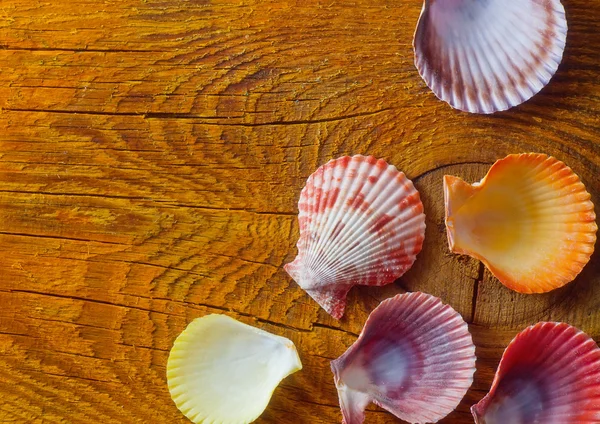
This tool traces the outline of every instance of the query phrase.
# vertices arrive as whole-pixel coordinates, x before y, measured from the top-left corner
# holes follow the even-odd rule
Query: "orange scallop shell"
[[[444,190],[446,213],[446,226],[450,250],[456,253],[467,254],[482,261],[487,267],[505,286],[522,293],[542,293],[561,287],[574,279],[588,262],[594,250],[597,228],[596,217],[591,197],[578,177],[567,165],[553,157],[542,154],[531,153],[508,156],[496,162],[482,181],[474,184],[469,184],[457,177],[444,176]]]

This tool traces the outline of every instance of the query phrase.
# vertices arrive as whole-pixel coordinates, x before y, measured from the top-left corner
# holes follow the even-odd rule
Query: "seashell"
[[[414,37],[415,63],[420,75],[437,97],[459,110],[475,113],[492,113],[509,109],[528,100],[548,84],[561,62],[566,43],[567,27],[564,7],[559,0],[425,0]]]
[[[544,322],[528,328],[517,335],[504,352],[490,391],[480,402],[471,408],[476,424],[504,424],[508,423],[553,424],[600,423],[600,350],[594,341],[580,330],[565,323]]]
[[[520,293],[542,293],[561,287],[574,279],[589,260],[594,250],[597,228],[594,207],[589,194],[577,175],[565,164],[553,157],[542,154],[529,153],[509,156],[496,162],[481,182],[470,185],[459,178],[451,176],[444,176],[444,190],[446,213],[446,226],[450,250],[456,253],[467,254],[482,261],[493,274],[507,287]]]
[[[284,270],[324,309],[336,319],[340,319],[344,312],[347,293],[353,285],[366,285],[381,286],[392,282],[403,274],[411,267],[422,247],[425,230],[425,217],[419,194],[410,180],[401,172],[381,159],[358,155],[333,160],[322,166],[309,177],[299,199],[299,217],[300,237],[297,244],[298,254],[294,261],[286,265]]]
[[[282,379],[302,368],[295,346],[290,340],[239,322],[225,315],[212,314],[196,319],[177,337],[169,356],[167,364],[167,375],[169,391],[179,410],[194,423],[231,424],[244,424],[252,422],[265,410],[274,390]]]
[[[405,421],[412,423],[436,422],[454,410],[471,386],[475,369],[475,348],[467,325],[456,311],[435,297],[418,292],[399,295],[382,302],[370,315],[357,341],[340,357],[331,363],[345,424],[361,424],[364,419],[364,409],[371,401]]]

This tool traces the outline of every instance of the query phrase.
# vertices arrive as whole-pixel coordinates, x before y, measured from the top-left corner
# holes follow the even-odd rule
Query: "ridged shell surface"
[[[475,367],[475,348],[466,323],[456,311],[433,296],[417,292],[398,295],[381,303],[370,315],[358,339],[342,356],[331,363],[345,424],[361,424],[364,420],[364,409],[372,401],[404,421],[412,423],[437,422],[455,409],[472,384]]]
[[[411,267],[422,247],[425,230],[425,217],[419,194],[410,180],[401,172],[381,159],[357,155],[333,160],[321,167],[309,177],[299,199],[299,221],[300,237],[297,244],[298,254],[293,262],[285,266],[286,271],[302,288],[330,314],[338,320],[344,313],[347,293],[353,285],[383,285],[393,282]]]
[[[169,390],[174,401],[178,408],[188,419],[197,424],[247,424],[254,421],[266,408],[274,390],[283,378],[302,368],[295,346],[290,340],[242,323],[225,315],[214,314],[193,320],[177,338],[171,351],[167,363],[167,377]]]
[[[438,98],[463,111],[478,113],[491,113],[508,109],[524,102],[540,91],[551,79],[561,62],[566,43],[567,25],[564,8],[559,0],[426,0],[415,33],[414,43],[416,67],[426,83]]]
[[[471,408],[476,424],[506,424],[510,423],[545,424],[569,424],[584,423],[591,424],[600,422],[600,350],[594,340],[580,330],[567,324],[546,322],[528,328],[519,334],[509,345],[504,353],[490,391],[484,399]]]
[[[469,255],[481,260],[496,277],[506,286],[521,293],[538,293],[550,291],[569,283],[580,273],[594,251],[597,230],[596,217],[590,195],[577,175],[567,165],[555,158],[544,154],[530,153],[509,156],[496,162],[482,181],[471,185],[456,177],[444,176],[444,191],[446,211],[446,227],[451,251]]]

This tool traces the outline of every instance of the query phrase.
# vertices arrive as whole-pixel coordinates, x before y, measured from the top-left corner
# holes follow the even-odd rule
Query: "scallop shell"
[[[594,341],[580,330],[567,324],[546,322],[537,324],[528,328],[516,336],[504,353],[490,391],[480,402],[471,408],[477,424],[504,424],[508,423],[551,424],[600,423],[600,350]]]
[[[419,194],[410,180],[401,172],[381,159],[359,155],[351,157],[344,157],[328,162],[309,177],[299,199],[299,217],[300,237],[297,244],[298,254],[294,261],[286,265],[284,270],[324,309],[336,319],[340,319],[344,312],[347,293],[353,285],[368,285],[381,286],[392,282],[403,274],[411,267],[422,247],[425,230],[425,217]]]
[[[566,43],[567,25],[564,8],[559,0],[425,0],[414,38],[415,63],[420,75],[438,98],[463,111],[477,113],[491,113],[508,109],[528,100],[548,84],[561,62]]]
[[[454,410],[471,386],[475,369],[475,349],[467,325],[456,311],[435,297],[421,293],[406,293],[383,301],[370,315],[358,339],[342,356],[331,363],[345,424],[361,424],[364,419],[364,409],[372,401],[401,419],[413,423],[436,422]]]
[[[574,279],[589,260],[594,250],[597,228],[594,207],[589,194],[577,175],[565,164],[553,157],[542,154],[529,153],[509,156],[496,162],[481,182],[470,185],[457,177],[444,176],[444,191],[446,211],[446,226],[450,250],[456,253],[467,254],[482,261],[493,274],[507,287],[520,293],[542,293],[561,287]]]
[[[169,391],[179,410],[194,423],[231,424],[244,424],[252,422],[264,411],[275,389],[282,379],[302,368],[295,346],[290,340],[239,322],[227,316],[215,314],[196,319],[178,336],[170,353],[167,364],[167,375]]]

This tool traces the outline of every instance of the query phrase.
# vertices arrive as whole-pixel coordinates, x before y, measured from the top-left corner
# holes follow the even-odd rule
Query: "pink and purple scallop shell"
[[[456,311],[433,296],[418,292],[398,295],[381,303],[370,315],[358,339],[342,356],[331,363],[345,424],[361,424],[364,419],[364,410],[370,402],[377,404],[401,419],[411,423],[437,422],[454,410],[471,386],[475,369],[475,348],[466,323]]]
[[[425,0],[414,38],[415,64],[422,78],[438,98],[445,101],[455,108],[472,113],[492,113],[505,110],[525,102],[547,85],[557,70],[562,59],[567,37],[567,24],[564,8],[560,0]]]

